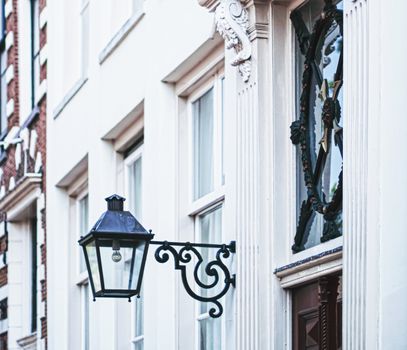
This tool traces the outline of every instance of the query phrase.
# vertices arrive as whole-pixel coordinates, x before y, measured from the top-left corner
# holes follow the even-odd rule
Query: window
[[[40,83],[40,62],[39,58],[40,46],[40,42],[39,13],[39,0],[31,0],[30,16],[31,18],[31,110],[35,107],[38,96],[38,87]]]
[[[297,170],[298,224],[294,244],[292,248],[295,253],[342,235],[342,125],[343,116],[341,112],[342,100],[342,88],[343,84],[342,73],[343,48],[342,1],[335,2],[318,0],[307,2],[292,12],[291,17],[298,40],[295,54],[297,75],[296,79],[297,93],[297,119],[291,126],[291,140],[297,147],[298,153]]]
[[[7,97],[7,83],[6,79],[7,61],[7,53],[5,49],[5,39],[6,35],[5,18],[5,0],[0,0],[0,62],[0,136],[4,137],[7,131],[7,117],[6,113]]]
[[[128,201],[129,211],[140,221],[142,217],[142,157],[143,145],[138,144],[134,150],[126,157],[125,162],[126,176],[125,174],[126,189]],[[135,300],[132,316],[132,338],[133,350],[144,350],[144,308],[143,293],[141,290],[140,297]],[[131,258],[129,255],[128,259],[130,263]]]
[[[199,242],[222,243],[222,212],[224,193],[225,176],[223,162],[223,126],[224,106],[223,102],[224,92],[224,76],[218,72],[213,78],[189,97],[191,118],[191,151],[192,155],[191,166],[192,181],[191,192],[192,204],[189,210],[194,221],[195,240]],[[197,333],[196,342],[198,350],[219,350],[223,348],[223,337],[224,317],[216,318],[209,317],[209,309],[214,306],[209,303],[196,302],[196,325]],[[200,252],[204,261],[215,259],[214,250],[201,248]],[[199,276],[202,283],[209,285],[212,281],[212,277],[206,274],[203,267],[199,271]],[[204,297],[211,294],[217,291],[200,288],[197,292]]]
[[[78,240],[81,236],[85,236],[89,231],[89,210],[88,206],[89,206],[88,196],[87,194],[78,200],[78,225],[79,235]],[[79,272],[82,273],[86,272],[86,266],[85,261],[81,247],[78,247],[79,253]]]
[[[74,246],[77,253],[76,259],[77,273],[75,280],[79,289],[77,303],[80,314],[78,321],[80,324],[80,339],[79,337],[81,350],[90,350],[89,318],[89,301],[90,295],[86,264],[83,254],[82,248],[78,246],[77,242],[80,237],[86,235],[89,231],[89,197],[86,189],[82,188],[81,192],[74,198],[74,214],[76,230],[77,234],[74,238]],[[81,186],[86,186],[86,182],[85,184]]]
[[[209,303],[199,303],[197,320],[198,324],[198,350],[217,350],[222,349],[222,318],[213,318],[209,317],[209,309],[213,306]],[[205,243],[222,243],[222,205],[217,205],[216,207],[196,216],[196,229],[198,241]],[[215,259],[215,251],[208,249],[201,249],[201,254],[204,261],[210,261]],[[200,280],[205,284],[209,284],[212,282],[211,277],[206,274],[204,269],[200,269]],[[207,294],[207,289],[201,289],[200,294],[205,297]]]
[[[30,329],[33,334],[37,329],[37,217],[32,218],[30,223],[31,241],[31,259],[30,263],[31,271],[31,279],[30,283],[31,287],[31,299],[30,297],[31,303],[31,325]]]
[[[218,77],[212,85],[202,94],[192,102],[193,154],[193,199],[196,200],[220,188],[224,183],[225,179],[223,165],[223,109],[224,79]]]

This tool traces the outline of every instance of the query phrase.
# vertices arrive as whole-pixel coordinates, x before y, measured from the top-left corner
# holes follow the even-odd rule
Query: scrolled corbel
[[[226,49],[233,49],[236,51],[236,55],[231,62],[231,65],[237,67],[245,83],[249,80],[251,72],[251,43],[248,35],[249,21],[248,12],[239,0],[222,0],[215,10],[215,16],[217,29],[225,41]],[[199,0],[203,2],[204,0]]]

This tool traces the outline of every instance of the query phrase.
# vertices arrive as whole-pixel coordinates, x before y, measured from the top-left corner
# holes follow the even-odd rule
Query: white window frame
[[[135,148],[124,160],[124,168],[125,190],[126,195],[128,199],[128,210],[135,216],[135,208],[132,207],[132,201],[130,197],[131,195],[130,174],[132,171],[131,167],[134,165],[137,160],[141,159],[141,170],[142,168],[141,174],[142,178],[141,183],[141,188],[143,187],[143,155],[144,145],[141,141]],[[137,308],[139,304],[139,299],[137,299],[136,302],[132,303],[131,322],[131,339],[132,349],[136,349],[137,345],[142,342],[144,349],[144,340],[145,336],[144,333],[139,335],[136,334],[136,325],[137,321],[136,317],[137,313]],[[142,218],[143,200],[143,191],[141,190],[141,200],[140,217],[136,217],[139,222]],[[144,309],[143,311],[143,332],[144,330]],[[144,298],[141,295],[140,298]],[[143,304],[143,310],[144,308],[144,302]]]
[[[224,69],[222,66],[214,72],[209,78],[205,80],[190,93],[187,99],[188,127],[188,177],[189,181],[188,186],[188,214],[194,221],[194,239],[199,242],[201,238],[199,221],[201,216],[220,206],[222,208],[222,219],[224,205],[225,192],[223,148],[223,136],[224,106],[222,86],[225,82]],[[214,113],[213,128],[213,190],[199,198],[195,199],[195,175],[194,144],[194,122],[193,103],[200,98],[213,88]],[[195,349],[199,350],[200,342],[199,322],[210,317],[208,313],[200,314],[200,302],[195,302]],[[222,317],[221,338],[222,350],[226,348],[225,342],[226,324],[226,319]],[[222,220],[222,235],[224,231],[224,221]],[[199,288],[197,292],[199,295]]]
[[[219,201],[224,199],[225,188],[224,187],[223,175],[224,166],[222,166],[223,156],[222,148],[223,122],[222,82],[224,79],[224,73],[223,69],[219,69],[212,77],[190,94],[187,101],[188,107],[188,115],[189,131],[188,135],[189,165],[189,208],[189,215],[193,215],[197,214],[207,207]],[[213,190],[200,198],[194,199],[195,195],[195,179],[194,146],[194,123],[193,104],[206,93],[212,89],[213,87],[214,107],[213,154]]]
[[[90,309],[90,299],[91,287],[90,285],[86,265],[84,271],[81,271],[80,267],[81,263],[81,257],[83,254],[82,247],[77,246],[76,253],[74,258],[76,263],[76,284],[80,291],[80,323],[81,321],[80,330],[80,342],[81,350],[90,350],[90,331],[89,327]],[[86,197],[88,197],[88,226],[89,224],[89,195],[87,185],[87,181],[81,186],[83,187],[73,199],[75,201],[74,206],[74,218],[73,216],[75,231],[76,235],[75,240],[76,241],[85,233],[81,231],[81,201]],[[86,304],[88,308],[88,329],[86,329]],[[86,341],[89,345],[89,349],[86,348]]]
[[[223,218],[224,206],[224,202],[225,201],[221,200],[206,208],[199,213],[194,216],[195,239],[198,243],[202,241],[202,235],[200,223],[200,217],[210,212],[220,208],[221,212],[222,222],[220,242],[211,242],[214,243],[223,243],[224,222]],[[195,305],[195,325],[196,323],[195,332],[195,349],[200,350],[200,323],[201,321],[209,319],[210,317],[208,312],[204,313],[200,313],[200,306],[201,302],[196,302]],[[225,316],[219,320],[221,320],[221,349],[216,350],[221,350],[226,349],[225,337],[226,331],[226,325]],[[195,285],[196,292],[199,296],[200,292],[200,288]],[[211,306],[210,302],[207,306]]]
[[[76,237],[78,241],[85,233],[81,231],[81,201],[86,197],[88,197],[88,227],[89,225],[89,198],[88,191],[87,187],[83,190],[74,198],[75,202],[75,222],[74,227],[75,225]],[[75,258],[76,262],[77,280],[77,284],[80,285],[87,282],[88,278],[88,274],[87,269],[85,264],[85,269],[81,272],[81,258],[83,255],[83,248],[79,246],[76,250],[76,256]],[[90,226],[89,229],[90,231]]]

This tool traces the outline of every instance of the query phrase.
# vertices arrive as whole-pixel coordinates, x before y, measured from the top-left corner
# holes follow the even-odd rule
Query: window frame
[[[141,201],[139,217],[136,217],[140,222],[142,218],[143,206],[143,165],[144,145],[144,141],[135,142],[135,147],[123,158],[124,168],[124,180],[126,197],[128,200],[128,210],[135,216],[135,208],[132,207],[133,203],[131,196],[130,173],[134,172],[132,168],[137,161],[141,158],[141,196],[140,201]],[[142,344],[142,348],[144,349],[145,330],[144,325],[145,316],[144,309],[144,303],[142,299],[144,296],[142,292],[140,296],[132,305],[131,310],[131,343],[132,349],[137,349],[138,345]],[[141,305],[142,309],[142,334],[137,334],[136,330],[138,309]]]
[[[223,239],[224,227],[224,200],[220,200],[207,207],[193,217],[194,221],[194,229],[195,241],[202,242],[202,235],[200,222],[200,218],[205,215],[216,210],[221,210],[221,233],[220,242],[211,242],[214,243],[222,243],[224,238]],[[209,312],[201,313],[200,310],[201,302],[196,301],[195,304],[195,349],[200,350],[200,339],[201,341],[200,332],[200,322],[206,320],[210,319]],[[225,339],[226,329],[226,317],[222,317],[219,319],[214,319],[220,321],[221,325],[221,348],[216,350],[222,350],[226,349],[226,343]],[[195,292],[199,295],[201,290],[195,283]],[[227,307],[223,304],[224,308]],[[208,305],[210,306],[210,302]]]
[[[40,36],[39,13],[39,0],[30,0],[30,21],[31,43],[30,53],[31,55],[30,59],[31,63],[31,108],[32,110],[36,107],[40,83],[41,68],[40,61]],[[36,70],[36,64],[38,70]],[[38,47],[35,46],[38,45]]]
[[[76,283],[75,283],[79,290],[80,308],[80,342],[81,350],[90,350],[91,341],[89,324],[90,314],[90,287],[88,274],[86,268],[81,272],[81,258],[83,255],[82,247],[78,247],[76,243],[75,247],[76,247],[74,256],[75,264],[75,275]],[[80,181],[85,181],[80,186],[76,194],[71,197],[74,202],[73,207],[74,215],[73,215],[75,235],[74,244],[81,237],[81,201],[87,198],[88,227],[89,225],[89,196],[87,180],[80,179]],[[86,314],[85,316],[86,308],[87,306],[88,317],[86,321]],[[87,343],[90,348],[85,348]],[[86,322],[88,323],[86,327]]]
[[[87,207],[88,219],[88,229],[90,229],[89,224],[89,194],[88,189],[86,184],[86,188],[81,190],[74,198],[75,204],[75,216],[74,214],[75,221],[74,225],[76,234],[76,239],[79,240],[79,238],[85,234],[81,232],[81,225],[82,227],[81,218],[81,201],[87,197],[87,203],[88,209]],[[78,246],[78,249],[76,249],[75,259],[76,261],[76,268],[77,284],[80,285],[87,282],[88,278],[88,273],[86,268],[81,272],[81,258],[83,255],[82,247]]]
[[[195,241],[200,242],[201,237],[200,222],[200,217],[205,214],[219,207],[222,208],[222,237],[224,230],[224,219],[225,182],[223,157],[224,133],[224,93],[225,75],[224,68],[222,65],[205,78],[191,91],[186,100],[187,125],[188,159],[188,202],[187,207],[188,215],[193,222],[193,233]],[[194,118],[193,103],[210,91],[213,87],[213,175],[213,190],[195,200],[195,169]],[[195,349],[200,350],[200,321],[210,318],[208,313],[200,314],[200,302],[194,301],[194,309]],[[221,321],[221,350],[226,348],[225,336],[226,330],[226,319],[222,316]],[[199,287],[195,285],[195,290],[199,295]]]
[[[206,208],[224,199],[225,193],[225,181],[223,181],[223,173],[224,167],[223,160],[223,142],[222,138],[224,130],[223,122],[224,118],[223,113],[223,103],[222,99],[223,95],[222,85],[225,78],[223,67],[219,69],[208,79],[194,90],[188,97],[187,102],[188,124],[188,174],[189,181],[188,186],[189,212],[190,216],[197,214]],[[194,122],[193,103],[210,91],[213,87],[213,98],[214,102],[213,111],[213,150],[213,190],[195,200],[195,180],[194,137]]]
[[[297,208],[298,204],[297,171],[300,171],[300,176],[304,175],[302,169],[297,169],[297,150],[291,142],[288,136],[286,142],[291,146],[290,155],[288,160],[289,172],[289,186],[295,198],[295,201],[290,201],[289,206],[290,218],[288,227],[289,237],[287,248],[289,250],[288,259],[285,261],[289,264],[306,259],[312,256],[341,247],[343,244],[343,236],[332,239],[326,242],[322,242],[314,246],[296,253],[292,251],[291,247],[294,241],[298,220],[299,218]],[[297,96],[296,92],[297,88],[296,59],[296,45],[297,39],[294,27],[290,19],[290,13],[311,0],[292,0],[287,6],[287,19],[286,17],[287,31],[286,38],[288,41],[288,55],[291,59],[290,68],[286,74],[288,89],[288,97],[286,106],[288,118],[288,126],[297,119]],[[274,84],[276,83],[274,79]]]

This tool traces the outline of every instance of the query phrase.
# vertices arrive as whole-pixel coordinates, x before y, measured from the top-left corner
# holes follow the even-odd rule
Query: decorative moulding
[[[220,1],[221,0],[198,0],[199,5],[200,5],[207,8],[211,11],[214,11],[217,6],[219,5]]]
[[[5,4],[4,9],[5,13],[4,15],[6,19],[10,16],[13,11],[13,7],[12,0],[8,0]]]
[[[48,19],[48,11],[46,6],[41,12],[39,18],[40,29],[43,29],[47,23]]]
[[[215,17],[217,29],[225,41],[226,48],[236,50],[236,57],[231,61],[231,65],[237,67],[245,83],[249,80],[251,72],[251,44],[248,32],[249,24],[249,19],[247,11],[239,0],[222,0],[215,11]]]
[[[8,32],[6,36],[5,47],[6,51],[7,51],[13,46],[14,42],[14,32],[10,31],[11,32]]]

